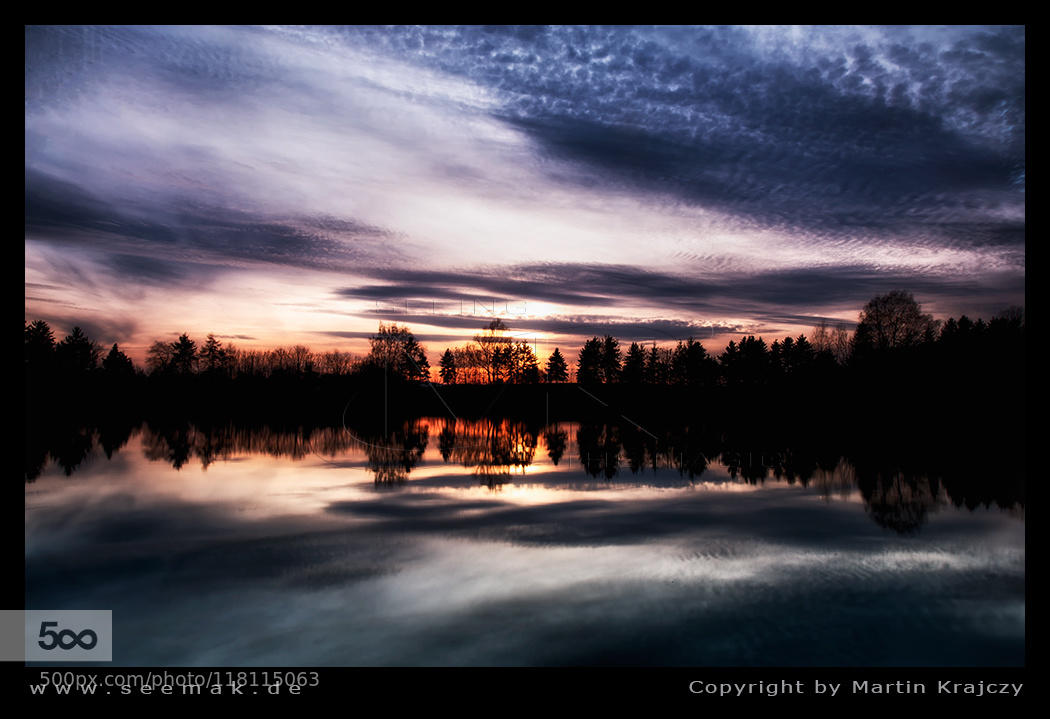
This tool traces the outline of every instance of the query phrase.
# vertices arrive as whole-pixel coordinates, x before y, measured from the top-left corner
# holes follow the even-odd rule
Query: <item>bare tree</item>
[[[456,382],[461,383],[479,383],[487,381],[489,374],[489,364],[478,345],[471,343],[464,347],[452,349],[456,368]]]
[[[147,352],[147,368],[151,374],[163,373],[169,369],[174,352],[171,343],[159,341],[155,341],[150,347]]]
[[[914,346],[935,337],[938,324],[931,315],[923,313],[919,304],[910,293],[895,289],[887,294],[874,297],[862,309],[854,336],[854,347],[858,352],[870,349],[883,350]]]
[[[290,369],[296,374],[303,374],[313,371],[314,365],[314,356],[308,347],[301,345],[297,345],[288,350],[290,365]]]
[[[832,330],[829,328],[826,320],[822,318],[817,325],[813,327],[810,333],[810,340],[815,351],[819,353],[832,353]]]
[[[831,342],[831,351],[836,360],[840,364],[845,364],[848,360],[851,352],[852,344],[852,337],[846,328],[840,325],[833,331]]]
[[[333,350],[322,354],[317,357],[317,363],[319,371],[323,374],[334,375],[344,375],[350,373],[357,363],[357,359],[355,355],[337,350]]]
[[[502,319],[496,318],[483,328],[483,332],[473,338],[477,349],[483,360],[488,382],[494,382],[501,378],[502,366],[506,348],[514,341],[506,333],[508,329]]]

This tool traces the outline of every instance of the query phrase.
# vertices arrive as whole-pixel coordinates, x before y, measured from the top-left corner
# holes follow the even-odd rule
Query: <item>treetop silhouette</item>
[[[610,335],[590,337],[578,351],[575,380],[580,384],[667,385],[695,388],[784,386],[796,382],[828,384],[836,378],[882,376],[886,379],[939,375],[958,379],[982,373],[1004,376],[1024,370],[1025,310],[1013,307],[986,321],[962,316],[939,323],[918,304],[910,293],[897,290],[873,298],[862,308],[853,336],[841,325],[832,329],[823,320],[807,335],[772,340],[750,335],[729,342],[717,359],[709,354],[702,343],[690,337],[672,347],[645,347],[633,341],[624,353],[618,339]],[[209,333],[200,345],[185,332],[173,341],[154,341],[145,355],[149,376],[164,378],[206,376],[218,381],[258,378],[325,376],[364,376],[376,368],[404,381],[429,381],[430,366],[425,351],[408,327],[380,323],[377,333],[370,338],[370,352],[364,359],[339,351],[316,353],[303,345],[269,350],[238,349]],[[532,346],[511,336],[502,318],[491,319],[465,346],[447,348],[440,357],[439,375],[445,384],[568,382],[569,365],[559,347],[553,350],[542,371]],[[76,326],[59,342],[45,320],[37,320],[24,325],[26,382],[42,388],[49,376],[72,378],[93,376],[98,371],[111,378],[135,376],[134,364],[115,342],[103,360],[101,347]]]

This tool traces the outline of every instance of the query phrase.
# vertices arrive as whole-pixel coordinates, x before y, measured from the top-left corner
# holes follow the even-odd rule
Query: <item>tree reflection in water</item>
[[[498,488],[509,481],[513,471],[523,469],[533,464],[538,443],[537,431],[521,421],[487,419],[472,421],[458,420],[444,420],[440,435],[442,439],[442,458],[445,462],[458,464],[472,470],[482,484],[491,488]]]
[[[374,480],[377,487],[387,487],[405,482],[410,472],[421,462],[428,443],[429,428],[425,423],[413,422],[406,422],[400,429],[396,430],[387,437],[380,437],[373,441],[362,443],[368,458],[368,469],[374,473]]]
[[[652,431],[629,424],[593,423],[544,425],[508,419],[419,419],[407,421],[387,435],[367,430],[352,431],[342,427],[197,425],[186,422],[143,424],[140,439],[146,459],[168,463],[177,471],[196,459],[204,470],[213,463],[248,453],[301,461],[309,455],[334,458],[360,451],[377,487],[391,488],[407,483],[413,470],[424,463],[431,431],[435,432],[441,461],[471,470],[481,485],[498,490],[536,462],[541,436],[547,461],[563,475],[576,471],[608,482],[621,475],[641,476],[671,471],[693,484],[713,465],[719,465],[730,481],[759,485],[771,480],[817,490],[824,498],[848,498],[858,491],[869,516],[879,525],[903,535],[917,532],[932,513],[947,505],[972,509],[996,506],[1023,518],[1025,501],[1025,470],[1023,460],[1001,454],[982,463],[967,453],[923,451],[903,455],[892,462],[885,447],[861,445],[837,453],[826,446],[799,444],[784,446],[763,438],[685,427]],[[136,431],[132,424],[115,422],[91,427],[71,426],[29,433],[25,457],[25,480],[32,483],[52,461],[69,477],[98,449],[109,459],[119,453]]]

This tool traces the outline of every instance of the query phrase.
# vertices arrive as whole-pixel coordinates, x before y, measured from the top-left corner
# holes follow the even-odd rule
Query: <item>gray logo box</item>
[[[73,662],[78,661],[88,661],[105,662],[112,661],[112,610],[25,610],[25,661]]]

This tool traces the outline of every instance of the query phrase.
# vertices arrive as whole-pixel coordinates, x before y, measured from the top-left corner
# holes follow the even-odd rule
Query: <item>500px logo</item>
[[[25,610],[24,622],[25,630],[25,661],[68,662],[78,661],[99,662],[112,662],[113,641],[112,610]]]
[[[91,629],[85,629],[79,632],[69,629],[64,629],[58,632],[48,627],[57,627],[60,623],[56,621],[41,621],[39,636],[43,638],[37,643],[43,650],[53,650],[57,648],[67,651],[77,647],[87,650],[93,649],[98,644],[98,634]]]

